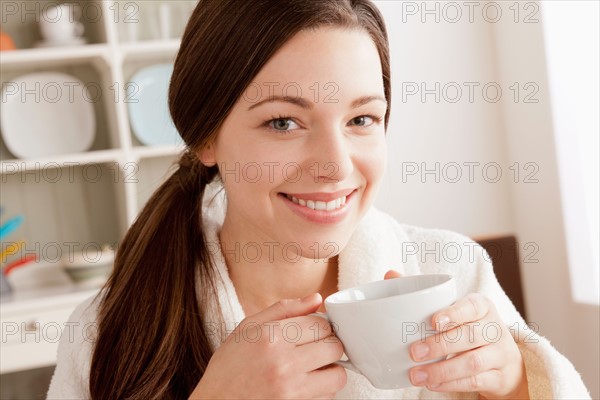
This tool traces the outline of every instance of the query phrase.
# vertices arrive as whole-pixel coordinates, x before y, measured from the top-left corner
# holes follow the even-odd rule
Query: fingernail
[[[428,375],[426,371],[422,370],[414,370],[412,373],[412,379],[414,384],[420,384],[424,383],[427,379]]]
[[[437,327],[438,329],[443,327],[450,322],[450,320],[448,316],[444,315],[439,315],[441,316],[438,316],[436,321],[437,323]]]
[[[419,360],[424,358],[429,352],[429,346],[426,344],[422,343],[418,343],[413,346],[413,354],[415,358],[415,359]]]
[[[313,293],[311,294],[306,296],[301,299],[301,302],[304,303],[309,303],[313,302],[314,298],[317,294],[318,293]]]

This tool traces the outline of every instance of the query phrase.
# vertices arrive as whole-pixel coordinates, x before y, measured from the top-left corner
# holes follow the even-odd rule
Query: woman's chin
[[[302,240],[295,238],[281,243],[279,246],[285,258],[305,258],[317,260],[330,258],[336,256],[341,252],[348,242],[349,238],[344,235],[344,236],[335,237],[331,235],[315,234],[317,235],[311,235],[310,239]]]

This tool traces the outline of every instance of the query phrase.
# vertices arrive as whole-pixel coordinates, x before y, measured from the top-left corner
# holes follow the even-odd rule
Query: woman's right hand
[[[292,300],[282,300],[256,314],[246,317],[227,338],[213,355],[202,378],[189,399],[208,399],[225,398],[330,399],[346,385],[346,372],[343,367],[332,363],[340,359],[343,353],[343,345],[333,333],[330,324],[321,317],[306,315],[318,310],[322,300],[321,295],[316,293],[302,299]]]

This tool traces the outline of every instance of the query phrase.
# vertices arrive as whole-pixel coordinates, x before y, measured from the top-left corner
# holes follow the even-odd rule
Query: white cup
[[[394,389],[410,387],[409,371],[412,367],[442,360],[447,357],[417,363],[412,360],[409,350],[411,344],[435,333],[430,321],[434,313],[453,304],[457,296],[454,278],[450,275],[438,274],[427,274],[403,277],[373,282],[337,292],[327,297],[324,302],[327,313],[316,313],[312,314],[329,320],[337,336],[342,342],[348,361],[341,360],[336,363],[365,376],[374,387],[381,389]]]
[[[44,8],[39,19],[40,30],[43,37],[47,42],[69,42],[82,36],[84,31],[83,24],[75,18],[75,10],[72,4],[67,3],[54,5]]]

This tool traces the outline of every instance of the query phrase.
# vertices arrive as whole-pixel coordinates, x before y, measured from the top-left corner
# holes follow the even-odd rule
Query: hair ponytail
[[[208,339],[201,324],[200,309],[209,295],[203,290],[204,299],[197,297],[196,279],[212,275],[212,266],[201,223],[203,193],[207,185],[216,175],[216,168],[206,168],[191,153],[187,152],[180,157],[178,170],[154,193],[118,248],[114,272],[106,285],[109,289],[106,293],[98,317],[100,323],[90,377],[90,390],[94,399],[123,399],[186,398],[197,384],[212,354]],[[211,281],[199,283],[205,288],[212,287]],[[203,273],[196,275],[198,267],[204,268]]]
[[[391,97],[390,69],[387,36],[382,16],[371,0],[284,0],[233,0],[199,0],[185,30],[175,62],[169,89],[169,106],[172,120],[189,149],[179,159],[179,168],[151,197],[117,249],[114,270],[105,287],[98,314],[98,335],[91,363],[89,388],[92,399],[183,399],[188,397],[204,373],[211,355],[210,343],[203,324],[203,316],[209,300],[218,298],[215,288],[216,275],[203,231],[202,216],[203,197],[206,187],[218,174],[218,168],[203,166],[194,155],[217,137],[218,131],[232,108],[258,73],[276,51],[299,31],[324,26],[336,26],[363,30],[371,36],[380,56],[385,94],[388,105],[385,121],[387,127]]]

